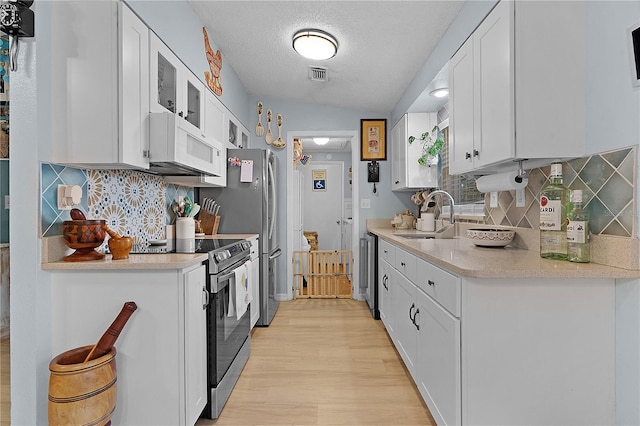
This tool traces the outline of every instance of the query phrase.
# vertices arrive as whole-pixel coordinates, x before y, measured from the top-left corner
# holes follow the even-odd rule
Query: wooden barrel
[[[52,360],[49,365],[50,373],[48,403],[48,419],[50,425],[86,425],[97,426],[108,425],[115,409],[116,401],[116,351],[115,346],[108,354],[85,363],[84,360],[94,345],[89,345],[70,350],[59,355]]]

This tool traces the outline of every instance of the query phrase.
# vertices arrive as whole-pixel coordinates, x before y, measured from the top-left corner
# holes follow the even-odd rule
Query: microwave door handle
[[[276,203],[277,198],[276,191],[276,184],[273,171],[272,165],[269,161],[268,166],[269,179],[271,184],[267,186],[272,188],[273,199],[272,197],[271,201],[270,199],[272,212],[271,213],[271,223],[269,229],[268,239],[271,240],[273,233],[275,225],[277,209],[276,207],[277,201]]]

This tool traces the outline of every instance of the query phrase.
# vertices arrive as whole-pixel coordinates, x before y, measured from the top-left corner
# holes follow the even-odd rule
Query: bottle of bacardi
[[[569,200],[569,189],[563,184],[562,164],[558,162],[551,163],[551,171],[549,183],[541,190],[540,197],[540,253],[541,257],[550,259],[567,260],[567,207]]]

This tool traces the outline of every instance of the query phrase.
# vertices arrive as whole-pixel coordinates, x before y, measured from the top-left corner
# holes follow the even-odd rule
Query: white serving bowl
[[[467,229],[467,238],[471,239],[476,246],[487,247],[503,247],[511,243],[515,235],[515,231],[511,230],[491,228],[489,229]]]

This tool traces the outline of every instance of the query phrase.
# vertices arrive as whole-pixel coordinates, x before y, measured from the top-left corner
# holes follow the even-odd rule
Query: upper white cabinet
[[[581,156],[585,154],[585,48],[584,4],[577,2],[521,2],[501,1],[451,59],[449,65],[450,91],[450,173],[457,174],[480,170],[497,169],[506,164],[513,165],[512,160],[522,159],[550,161],[554,159]]]
[[[148,121],[149,103],[149,31],[145,24],[123,2],[51,2],[52,32],[57,38],[50,45],[51,55],[52,125],[52,148],[50,154],[44,154],[42,160],[62,164],[72,164],[90,168],[132,168],[147,169],[149,165],[149,125]]]
[[[247,128],[243,126],[241,122],[232,114],[228,114],[228,141],[230,145],[234,148],[248,148],[249,146],[250,133]]]
[[[437,123],[437,113],[405,113],[392,129],[391,139],[392,147],[392,179],[391,186],[392,190],[412,190],[421,188],[438,187],[439,183],[438,162],[436,158],[431,164],[423,165],[419,164],[418,160],[422,153],[422,144],[419,138],[425,132],[430,132]],[[410,145],[408,139],[411,135],[417,139]]]
[[[150,33],[150,89],[149,108],[150,112],[171,112],[184,119],[191,132],[205,136],[205,120],[204,116],[205,106],[205,86],[155,34]]]

